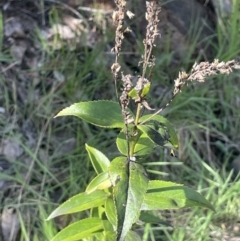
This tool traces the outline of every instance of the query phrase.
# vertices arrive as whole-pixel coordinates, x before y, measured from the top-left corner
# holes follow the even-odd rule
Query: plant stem
[[[138,103],[137,108],[135,120],[134,123],[136,127],[138,124],[139,119],[140,117],[141,107],[142,107],[141,103]]]

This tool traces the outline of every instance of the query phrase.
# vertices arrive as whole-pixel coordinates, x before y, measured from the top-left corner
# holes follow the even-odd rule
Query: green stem
[[[136,145],[139,137],[138,134],[135,136],[131,137],[131,141],[130,141],[131,143],[129,153],[130,157],[133,157],[135,148]],[[141,103],[138,103],[137,107],[136,116],[134,122],[135,126],[135,130],[133,130],[133,132],[137,131],[137,126],[139,121],[141,109]]]
[[[132,136],[131,141],[129,155],[131,157],[135,156],[134,155],[134,153],[135,147],[139,138],[138,132],[137,134]]]
[[[134,122],[135,126],[137,126],[139,121],[141,109],[141,103],[138,103],[136,114],[135,121]]]

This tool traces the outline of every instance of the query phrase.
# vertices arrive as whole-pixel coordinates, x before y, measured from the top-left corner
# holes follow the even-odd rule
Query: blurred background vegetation
[[[3,0],[0,4],[0,157],[1,231],[2,241],[43,241],[50,240],[58,230],[87,213],[65,216],[52,221],[44,221],[52,210],[69,197],[82,191],[94,174],[87,157],[84,144],[88,143],[102,151],[110,158],[114,157],[117,151],[114,141],[117,133],[113,130],[102,130],[83,122],[76,118],[52,118],[58,111],[74,102],[102,99],[116,100],[113,79],[109,70],[114,58],[111,52],[114,42],[114,28],[111,19],[115,1],[54,0],[14,1]],[[178,133],[180,145],[178,155],[174,157],[166,150],[157,150],[146,159],[146,167],[151,174],[152,178],[176,181],[197,189],[201,193],[214,205],[216,212],[199,209],[162,212],[158,214],[169,224],[161,226],[149,225],[135,227],[143,237],[143,241],[187,241],[209,241],[218,240],[235,241],[240,240],[240,134],[240,72],[236,71],[230,75],[210,78],[204,83],[193,83],[188,85],[162,114],[172,122]],[[202,0],[179,0],[175,1],[162,1],[159,29],[161,34],[155,49],[156,63],[152,77],[152,86],[149,104],[158,109],[171,99],[174,81],[180,70],[189,71],[194,62],[219,60],[224,61],[238,58],[240,51],[240,0],[234,0]],[[121,59],[124,73],[140,74],[138,64],[142,51],[145,25],[144,10],[144,0],[132,0],[129,7],[136,17],[128,23],[133,31],[126,36]]]

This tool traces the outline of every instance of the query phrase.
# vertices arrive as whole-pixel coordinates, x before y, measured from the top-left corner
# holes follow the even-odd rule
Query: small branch
[[[169,106],[172,101],[173,101],[177,94],[181,92],[181,90],[185,84],[188,84],[190,80],[191,81],[204,82],[207,76],[214,76],[220,74],[229,74],[231,73],[233,69],[240,69],[240,63],[234,60],[233,60],[226,62],[221,62],[220,63],[218,59],[215,59],[213,63],[206,62],[202,62],[198,64],[196,63],[194,64],[190,73],[190,74],[185,73],[187,72],[179,72],[179,74],[178,78],[174,80],[175,84],[174,90],[173,92],[173,96],[170,101],[157,111],[150,117],[140,124],[143,124],[150,120],[151,120],[151,118],[158,114],[168,106]]]
[[[198,64],[196,62],[193,66],[190,75],[185,72],[180,72],[178,77],[175,81],[175,85],[174,92],[173,90],[174,95],[181,91],[181,88],[187,83],[194,80],[198,82],[204,82],[206,78],[206,77],[221,74],[230,74],[232,71],[232,69],[240,69],[240,63],[234,60],[233,60],[226,62],[221,62],[220,63],[218,59],[215,59],[213,63],[206,62],[202,62]]]

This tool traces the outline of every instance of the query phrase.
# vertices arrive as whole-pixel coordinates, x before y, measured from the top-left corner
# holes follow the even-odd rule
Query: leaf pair
[[[95,101],[85,102],[76,103],[64,109],[58,113],[56,117],[61,116],[71,115],[76,116],[94,125],[105,128],[118,128],[122,130],[119,134],[116,141],[118,149],[123,155],[127,156],[128,152],[128,145],[126,141],[125,129],[124,121],[121,113],[121,109],[118,103],[110,101],[103,100],[99,101]],[[155,116],[149,115],[145,115],[140,118],[139,123],[135,128],[134,126],[131,128],[137,129],[137,136],[134,136],[134,141],[131,143],[132,136],[130,136],[130,144],[134,145],[134,149],[133,156],[141,156],[146,155],[152,152],[153,148],[157,146],[165,147],[169,147],[173,149],[178,147],[178,139],[174,129],[171,124],[167,119],[162,116],[157,115]],[[141,123],[146,121],[146,123],[142,124]]]

